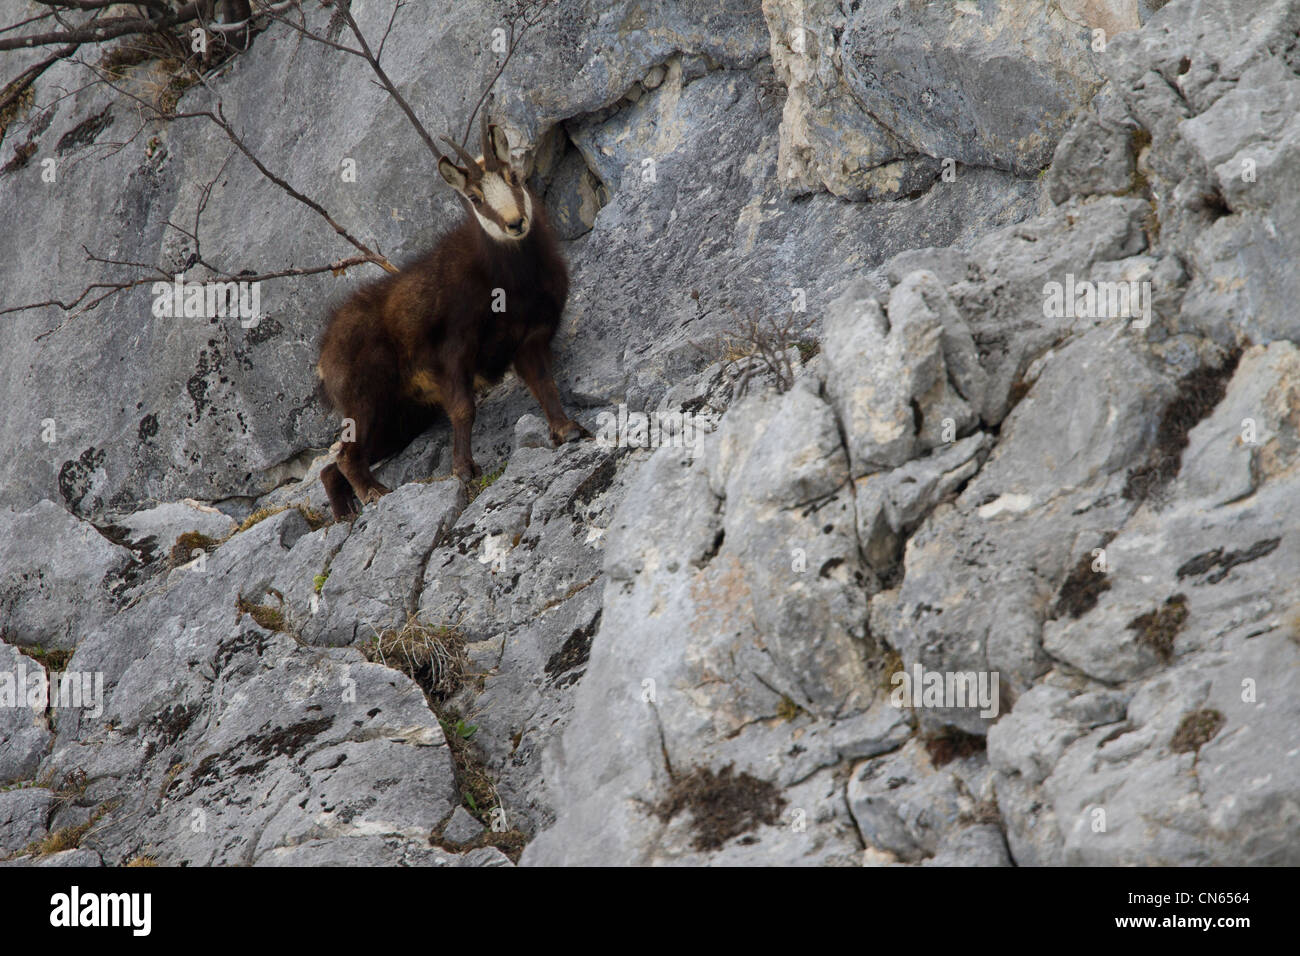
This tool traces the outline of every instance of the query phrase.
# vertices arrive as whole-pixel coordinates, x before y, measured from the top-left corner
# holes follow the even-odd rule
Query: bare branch
[[[281,23],[291,28],[304,37],[327,47],[338,50],[364,59],[364,55],[361,50],[347,46],[327,36],[322,36],[311,31],[306,27],[305,22],[297,22],[275,13],[269,13],[268,18],[273,21]]]
[[[61,44],[76,44],[99,43],[119,37],[133,34],[162,32],[174,26],[196,20],[200,14],[200,0],[192,0],[182,6],[157,18],[125,16],[91,20],[80,26],[68,28],[59,32],[31,34],[22,36],[0,38],[0,51]]]
[[[397,14],[406,4],[405,0],[396,0],[388,24],[382,37],[376,52],[375,57],[376,63],[382,58],[383,50],[388,37],[391,32]]]
[[[49,57],[29,67],[21,73],[5,87],[5,91],[0,98],[0,112],[2,112],[26,92],[33,82],[55,63],[71,56],[78,48],[74,45],[62,48]]]
[[[192,232],[168,220],[166,224],[195,242],[194,254],[185,267],[200,264],[217,276],[255,281],[319,274],[328,271],[339,276],[352,266],[374,263],[392,274],[399,270],[380,252],[369,248],[335,220],[321,204],[295,189],[289,183],[266,167],[244,142],[225,115],[221,101],[217,99],[215,111],[203,110],[183,113],[167,112],[114,82],[95,66],[79,59],[74,61],[89,69],[103,83],[121,95],[134,101],[158,119],[166,121],[203,117],[218,126],[236,149],[247,158],[263,176],[318,214],[343,238],[362,254],[320,266],[287,268],[259,274],[235,274],[217,267],[202,258],[198,235],[201,216],[208,204],[212,190],[228,164],[234,150],[229,153],[211,180],[199,190]],[[98,281],[87,285],[77,297],[69,301],[53,298],[39,302],[0,309],[0,315],[48,307],[56,307],[75,316],[91,310],[113,295],[147,283],[171,278],[171,274],[161,266],[113,259],[96,255],[83,245],[88,261],[148,270],[152,275],[114,282]],[[38,342],[64,325],[61,321],[55,328],[48,330],[37,337]],[[199,80],[211,90],[201,75]]]
[[[488,96],[504,72],[520,43],[529,29],[540,21],[553,0],[541,0],[534,8],[536,15],[529,17],[527,3],[521,8],[518,21],[511,21],[511,40],[504,58],[477,101],[467,120],[465,131],[460,141],[462,146],[467,145],[475,118]],[[516,23],[523,24],[516,31]]]
[[[816,350],[816,343],[806,339],[812,328],[811,320],[800,320],[792,313],[779,317],[762,318],[756,312],[738,316],[734,309],[726,307],[732,318],[731,325],[717,333],[711,342],[701,343],[691,340],[690,344],[713,362],[719,362],[734,383],[731,400],[735,400],[745,393],[750,381],[756,373],[768,373],[779,393],[787,392],[795,384],[796,370],[791,359],[791,349],[797,350],[804,361]]]
[[[218,101],[215,114],[209,111],[199,111],[187,114],[175,113],[164,118],[171,119],[205,116],[220,126],[230,140],[254,165],[262,175],[274,183],[291,196],[317,213],[342,237],[372,261],[391,273],[399,272],[386,258],[371,250],[334,219],[324,207],[314,200],[295,189],[286,181],[269,170],[235,132],[224,115],[220,101]]]
[[[14,23],[4,26],[0,26],[0,33],[6,33],[23,27],[29,24],[54,17],[54,11],[47,11]]]
[[[88,64],[84,64],[99,76],[109,87],[141,104],[162,120],[170,121],[179,119],[206,118],[219,127],[231,142],[258,170],[261,174],[296,200],[311,209],[327,222],[334,231],[352,245],[372,262],[392,273],[399,271],[386,257],[371,249],[354,236],[343,226],[319,203],[294,188],[285,180],[273,172],[257,157],[236,132],[225,116],[221,99],[217,99],[215,110],[202,110],[182,113],[161,111],[157,107],[111,81],[97,68]]]
[[[384,87],[403,111],[433,154],[440,159],[444,155],[438,148],[433,138],[417,117],[412,109],[380,65],[378,59],[372,54],[363,34],[348,9],[341,7],[340,11],[344,20],[358,42],[363,57],[369,64]]]
[[[52,7],[87,11],[98,10],[121,4],[122,0],[34,0],[36,4]],[[152,8],[164,14],[171,12],[168,4],[163,0],[130,0],[135,6]]]

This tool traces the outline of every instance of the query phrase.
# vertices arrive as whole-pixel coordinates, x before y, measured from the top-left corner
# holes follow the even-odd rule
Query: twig
[[[74,44],[99,43],[119,37],[133,34],[162,32],[174,26],[196,20],[200,14],[200,0],[192,0],[182,6],[157,18],[125,16],[91,20],[87,23],[58,32],[40,33],[14,37],[0,38],[0,51],[22,49],[59,44]],[[45,0],[52,6],[69,6],[61,0]]]
[[[29,67],[6,85],[4,95],[0,97],[0,113],[20,97],[49,67],[63,59],[70,57],[77,49],[76,44],[61,49],[49,57]]]
[[[511,22],[511,40],[505,56],[492,78],[483,91],[468,118],[465,131],[459,143],[463,148],[468,142],[475,118],[488,96],[502,75],[527,31],[542,19],[545,12],[549,7],[551,0],[542,0],[535,9],[539,12],[531,20],[526,12],[527,6],[522,9],[519,15],[519,20],[523,25],[516,31],[516,21]]]

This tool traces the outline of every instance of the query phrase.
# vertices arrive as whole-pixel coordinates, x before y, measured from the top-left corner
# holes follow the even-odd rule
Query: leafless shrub
[[[735,383],[732,400],[741,398],[755,375],[769,376],[780,394],[793,387],[797,370],[791,353],[798,351],[801,363],[815,355],[819,347],[811,337],[812,322],[805,315],[790,313],[780,316],[762,316],[755,312],[740,314],[729,308],[733,323],[704,342],[690,343],[712,361],[722,363],[725,374]]]

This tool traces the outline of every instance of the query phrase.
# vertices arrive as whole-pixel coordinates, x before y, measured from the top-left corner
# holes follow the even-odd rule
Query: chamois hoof
[[[565,443],[592,438],[590,432],[577,422],[571,421],[557,430],[552,430],[550,436],[553,443],[557,447]]]
[[[453,476],[466,485],[482,475],[482,470],[477,464],[471,461],[467,466],[453,466]]]
[[[391,493],[391,489],[381,484],[377,483],[372,487],[359,496],[362,503],[366,505],[377,503],[384,495]]]
[[[355,520],[358,516],[358,512],[350,500],[341,503],[330,502],[333,517],[336,522],[350,522]]]

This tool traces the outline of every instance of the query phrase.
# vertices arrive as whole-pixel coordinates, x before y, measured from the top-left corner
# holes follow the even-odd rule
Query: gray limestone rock
[[[142,855],[170,865],[509,866],[521,844],[523,865],[1297,865],[1297,485],[1300,475],[1297,237],[1297,0],[1263,0],[1248,18],[1229,0],[833,4],[824,0],[596,4],[563,0],[528,34],[487,105],[558,225],[573,287],[553,351],[562,401],[594,433],[628,413],[698,415],[698,444],[578,441],[555,449],[528,388],[513,374],[482,393],[472,442],[486,477],[467,488],[449,477],[450,429],[440,422],[375,470],[393,491],[348,523],[330,523],[319,479],[338,425],[316,396],[315,343],[328,305],[379,273],[368,267],[267,281],[257,322],[155,317],[147,284],[75,316],[52,308],[10,313],[0,325],[0,440],[0,823],[0,856],[19,853],[47,832],[96,820],[77,849],[5,865],[120,865]],[[81,251],[182,270],[197,250],[178,230],[225,159],[225,134],[201,121],[146,126],[73,61],[52,65],[3,134],[4,160],[30,135],[32,161],[0,173],[0,205],[16,213],[0,237],[3,307],[74,294],[111,271]],[[222,103],[251,148],[397,262],[410,260],[459,214],[402,113],[354,62],[270,24],[241,56],[181,94],[187,111]],[[477,0],[425,15],[401,12],[384,60],[434,134],[461,129],[497,59],[487,42],[500,9]],[[232,271],[329,263],[352,249],[235,154],[214,183],[200,230],[204,258]],[[769,343],[745,340],[744,319],[799,327],[769,349],[790,359],[794,382],[742,372]],[[443,669],[379,649],[371,639],[408,628],[429,637]],[[511,832],[487,835],[457,783],[473,777],[493,789],[477,816]],[[168,552],[187,530],[214,539],[194,561],[176,567]],[[21,696],[48,668],[60,676],[48,701]],[[954,693],[967,678],[996,691],[990,707]],[[385,3],[356,8],[367,33],[384,30]],[[1111,308],[1136,292],[1137,316]]]

